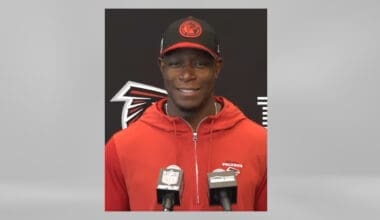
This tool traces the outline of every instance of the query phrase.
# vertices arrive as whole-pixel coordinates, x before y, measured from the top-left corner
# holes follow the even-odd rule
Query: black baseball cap
[[[216,33],[213,27],[204,21],[191,16],[177,20],[170,24],[166,30],[163,34],[161,40],[160,55],[161,57],[168,52],[181,48],[193,48],[202,50],[207,52],[211,55],[216,59],[221,57],[219,41],[217,37]]]

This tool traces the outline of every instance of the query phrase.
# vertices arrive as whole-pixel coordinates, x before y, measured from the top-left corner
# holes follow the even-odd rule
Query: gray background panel
[[[378,1],[281,1],[275,2],[259,1],[249,4],[238,1],[208,4],[204,1],[188,2],[181,5],[168,1],[164,3],[156,1],[67,1],[1,1],[0,6],[0,137],[1,141],[0,166],[0,219],[145,219],[149,217],[170,219],[199,217],[228,219],[232,217],[223,213],[178,213],[171,215],[163,215],[159,213],[103,213],[104,88],[104,8],[155,7],[235,7],[268,8],[268,85],[269,109],[269,213],[255,213],[249,212],[234,214],[233,218],[280,219],[373,219],[380,214],[375,208],[380,202],[380,177],[378,133],[379,129],[379,90],[377,86],[380,81],[378,61],[379,57],[380,21]]]

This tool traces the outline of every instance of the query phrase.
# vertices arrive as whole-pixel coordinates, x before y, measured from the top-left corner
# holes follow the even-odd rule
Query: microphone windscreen
[[[183,172],[181,168],[179,166],[175,165],[171,165],[166,168],[160,170],[160,174],[158,179],[157,190],[157,203],[162,203],[162,201],[165,195],[169,193],[173,193],[174,195],[174,205],[180,205],[180,197],[182,193],[183,185]]]
[[[234,171],[225,171],[221,169],[218,169],[211,173],[208,173],[209,195],[209,201],[210,205],[220,205],[221,200],[220,196],[220,192],[224,191],[232,204],[235,204],[237,201],[237,183],[236,176]]]

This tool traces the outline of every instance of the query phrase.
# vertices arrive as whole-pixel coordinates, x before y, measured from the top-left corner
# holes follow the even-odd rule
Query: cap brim
[[[181,43],[177,43],[169,47],[162,51],[161,56],[170,51],[171,51],[182,48],[191,48],[203,50],[207,52],[211,55],[216,59],[220,57],[220,56],[208,48],[200,44],[195,43],[191,42],[179,42]]]

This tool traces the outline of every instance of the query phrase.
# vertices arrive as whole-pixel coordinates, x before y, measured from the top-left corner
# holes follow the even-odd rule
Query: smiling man
[[[192,127],[195,130],[200,121],[206,116],[216,114],[221,107],[215,100],[214,93],[215,82],[218,77],[221,68],[222,62],[220,57],[213,58],[209,53],[202,50],[189,48],[180,48],[166,53],[163,58],[159,58],[159,62],[164,81],[165,87],[168,93],[168,100],[165,106],[166,114],[170,116],[179,116],[185,119]]]
[[[168,99],[162,99],[148,108],[139,120],[130,125],[127,129],[117,132],[108,142],[106,148],[105,211],[126,210],[162,210],[163,203],[157,198],[157,182],[170,182],[174,176],[164,176],[161,169],[173,165],[180,168],[183,173],[183,177],[179,194],[179,202],[173,207],[174,211],[181,210],[223,210],[222,206],[212,204],[210,185],[208,174],[214,171],[232,173],[237,186],[235,196],[236,201],[232,202],[232,210],[246,210],[267,211],[267,142],[266,129],[247,118],[232,102],[223,97],[214,95],[215,84],[222,68],[222,60],[218,39],[214,30],[209,24],[192,16],[172,22],[163,34],[158,62],[168,95]],[[171,170],[171,175],[176,172]]]

